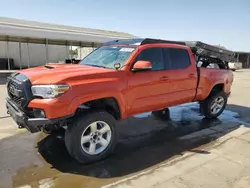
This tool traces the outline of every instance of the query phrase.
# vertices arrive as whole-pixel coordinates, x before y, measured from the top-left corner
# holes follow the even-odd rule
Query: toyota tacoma
[[[26,128],[32,133],[44,130],[50,133],[63,128],[65,132],[65,145],[71,156],[81,163],[87,163],[102,159],[107,156],[113,151],[117,140],[116,121],[125,119],[126,117],[141,113],[152,111],[155,116],[163,118],[168,114],[168,107],[196,101],[200,104],[200,111],[207,118],[217,118],[225,108],[233,80],[233,74],[228,68],[228,64],[234,56],[233,52],[200,42],[188,42],[170,41],[146,38],[148,39],[117,40],[106,43],[92,52],[77,64],[50,64],[18,71],[9,76],[7,80],[7,86],[8,96],[6,100],[7,111],[15,121],[19,128]],[[220,69],[208,68],[210,64],[217,64]]]

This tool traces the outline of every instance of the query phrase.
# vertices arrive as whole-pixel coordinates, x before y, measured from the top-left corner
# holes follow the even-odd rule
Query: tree
[[[69,53],[72,55],[78,55],[78,49],[72,50],[74,49],[70,49]]]

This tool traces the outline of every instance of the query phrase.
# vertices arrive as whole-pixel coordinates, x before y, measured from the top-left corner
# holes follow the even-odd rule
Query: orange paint
[[[54,99],[33,99],[28,106],[30,108],[39,108],[44,109],[47,118],[56,118],[68,115],[73,114],[80,105],[86,102],[97,99],[109,97],[113,97],[117,100],[120,110],[122,119],[135,114],[162,109],[168,107],[194,101],[204,100],[209,94],[213,87],[217,84],[224,84],[223,90],[229,94],[233,80],[233,76],[231,71],[205,68],[200,68],[200,82],[198,88],[196,97],[195,98],[198,77],[196,64],[192,53],[189,47],[175,44],[148,44],[137,47],[132,53],[121,70],[116,70],[80,65],[71,64],[61,65],[57,64],[51,65],[52,69],[45,68],[44,66],[19,71],[29,77],[32,85],[49,84],[68,84],[72,88],[64,94]],[[191,65],[184,69],[155,71],[135,72],[131,71],[135,57],[143,50],[152,47],[160,47],[186,49],[189,53]],[[149,66],[148,62],[142,62],[139,66]]]

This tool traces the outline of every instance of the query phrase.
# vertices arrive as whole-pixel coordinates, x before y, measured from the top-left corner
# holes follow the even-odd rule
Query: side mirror
[[[152,63],[148,61],[137,61],[134,65],[132,69],[133,72],[142,71],[147,71],[152,69]]]

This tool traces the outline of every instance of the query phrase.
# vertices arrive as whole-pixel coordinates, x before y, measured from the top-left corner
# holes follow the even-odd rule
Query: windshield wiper
[[[89,66],[90,66],[103,68],[110,69],[110,68],[100,65],[90,64],[83,64]]]

